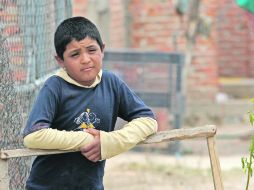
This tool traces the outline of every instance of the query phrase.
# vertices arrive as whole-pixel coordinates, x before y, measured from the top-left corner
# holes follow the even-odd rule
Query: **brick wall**
[[[72,0],[72,6],[73,12],[73,16],[87,16],[86,13],[87,13],[88,1],[89,0]]]
[[[145,49],[152,49],[166,51],[180,51],[184,52],[186,44],[185,33],[187,22],[186,16],[181,17],[176,13],[173,2],[174,1],[162,0],[147,1],[145,0],[130,1],[129,11],[131,15],[131,30],[130,35],[131,47]],[[208,29],[201,31],[202,33],[197,37],[196,44],[193,51],[194,55],[188,78],[188,101],[213,101],[216,93],[217,93],[218,82],[217,67],[217,51],[215,41],[217,33],[216,33],[214,21],[216,17],[216,12],[217,8],[215,0],[211,1],[202,1],[200,9],[203,25]]]
[[[102,3],[102,0],[96,0],[92,1],[86,0],[72,0],[73,4],[73,16],[82,16],[87,17],[95,23],[100,31],[103,39],[106,45],[106,48],[118,48],[125,47],[128,42],[126,38],[127,26],[128,24],[126,20],[126,11],[125,7],[126,1],[124,0],[112,0],[104,1],[109,3],[108,7],[104,10],[103,10],[107,17],[107,19],[103,18],[106,16],[102,15],[101,17],[97,15],[101,14],[99,9],[98,6],[99,3]]]
[[[130,21],[130,31],[129,35],[131,43],[130,46],[135,48],[146,49],[151,49],[167,51],[174,51],[182,48],[182,46],[178,47],[176,41],[185,41],[182,39],[183,33],[183,29],[180,22],[180,18],[179,18],[174,10],[172,1],[164,0],[156,0],[152,1],[140,0],[136,0],[134,1],[130,1],[129,7]]]
[[[26,78],[27,73],[24,67],[24,57],[20,56],[20,52],[22,52],[23,48],[22,40],[20,36],[20,27],[18,24],[18,12],[16,3],[6,1],[1,4],[0,17],[1,22],[2,20],[1,31],[1,40],[3,39],[7,39],[9,40],[4,40],[5,48],[10,52],[9,55],[8,59],[11,64],[11,68],[16,68],[11,70],[11,74],[15,82],[16,81],[24,81]]]
[[[254,14],[246,13],[247,15],[248,28],[249,34],[248,32],[249,36],[249,42],[250,40],[249,47],[249,61],[250,69],[249,69],[252,73],[251,72],[251,77],[254,77]]]
[[[199,28],[199,33],[196,39],[196,43],[193,52],[193,57],[191,67],[189,71],[188,82],[188,90],[187,88],[188,97],[187,102],[194,102],[194,104],[202,104],[208,102],[213,102],[216,94],[218,90],[218,77],[217,54],[216,42],[215,40],[217,36],[216,25],[215,21],[217,10],[218,5],[215,0],[208,1],[203,1],[200,5],[200,15],[202,27]]]
[[[110,43],[106,45],[109,47],[115,48],[119,48],[126,47],[127,42],[126,35],[128,23],[127,22],[126,17],[125,0],[109,0],[110,6],[109,5],[110,11]]]

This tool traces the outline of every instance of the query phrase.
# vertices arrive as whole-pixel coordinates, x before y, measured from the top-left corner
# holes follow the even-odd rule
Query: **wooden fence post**
[[[0,190],[9,190],[9,183],[8,168],[8,159],[5,160],[1,159],[0,160],[0,172],[1,170],[0,175]]]
[[[211,137],[207,137],[207,142],[208,148],[210,159],[212,174],[213,174],[214,188],[216,190],[224,190],[223,184],[222,180],[221,171],[219,160],[217,153],[215,142],[215,137],[213,136]]]

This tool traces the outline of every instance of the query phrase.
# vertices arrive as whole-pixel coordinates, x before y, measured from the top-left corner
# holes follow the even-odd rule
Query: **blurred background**
[[[219,153],[224,180],[225,189],[244,189],[245,177],[241,169],[241,157],[248,154],[251,134],[253,131],[249,124],[247,111],[251,108],[254,89],[254,14],[242,8],[233,0],[202,0],[68,0],[0,0],[0,103],[0,147],[4,149],[23,148],[21,133],[37,92],[47,77],[53,74],[58,68],[54,58],[53,36],[56,26],[64,19],[73,16],[85,16],[94,22],[99,29],[106,46],[104,67],[113,71],[125,80],[153,109],[157,117],[160,131],[178,128],[187,128],[212,124],[218,126],[217,141],[217,148]],[[125,154],[109,160],[106,170],[105,189],[213,189],[208,153],[205,140],[197,140],[139,146]],[[9,173],[11,177],[10,189],[24,189],[24,184],[32,158],[12,159]],[[117,125],[121,126],[123,121],[119,121]]]

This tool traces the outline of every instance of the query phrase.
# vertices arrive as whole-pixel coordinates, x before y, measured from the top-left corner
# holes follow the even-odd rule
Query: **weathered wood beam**
[[[177,129],[166,131],[162,131],[148,137],[144,142],[140,143],[141,144],[145,144],[158,143],[162,142],[180,140],[196,138],[200,137],[211,137],[215,135],[216,133],[216,126],[210,125],[207,126],[183,129]],[[41,155],[62,154],[60,153],[76,152],[73,150],[46,150],[32,149],[22,148],[24,149],[5,150],[1,150],[0,153],[0,159],[6,159],[18,157],[37,156]]]
[[[156,134],[149,137],[143,142],[141,143],[144,144],[159,143],[169,141],[181,140],[197,138],[206,137],[211,137],[215,135],[216,133],[216,126],[212,125],[209,125],[202,127],[188,128],[176,129],[168,131],[163,131],[156,133]]]
[[[9,182],[10,180],[8,174],[8,160],[4,160],[0,159],[0,190],[9,190]]]
[[[220,165],[219,158],[217,153],[215,141],[215,137],[208,137],[207,140],[208,149],[209,153],[211,168],[213,176],[214,185],[214,189],[217,190],[224,190],[222,178]]]

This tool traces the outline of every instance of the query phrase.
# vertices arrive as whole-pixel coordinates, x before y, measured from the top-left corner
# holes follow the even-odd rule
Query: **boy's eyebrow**
[[[81,47],[88,48],[88,49],[91,48],[98,48],[96,44],[92,44],[85,46],[86,45],[82,46],[82,44],[80,48],[74,48],[69,50],[69,54],[75,53],[81,51]]]
[[[98,47],[94,44],[90,44],[92,45],[85,46],[85,48],[96,48]]]
[[[77,49],[72,49],[68,52],[71,53],[77,52],[81,50],[81,48],[75,48]]]

